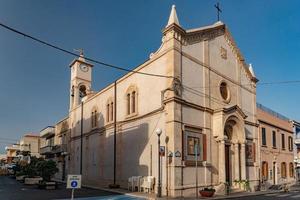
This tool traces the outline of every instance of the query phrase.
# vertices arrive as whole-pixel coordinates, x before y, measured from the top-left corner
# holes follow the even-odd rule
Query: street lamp
[[[162,131],[160,128],[157,128],[156,131],[155,131],[158,137],[158,180],[157,193],[157,197],[161,197],[161,176],[160,178],[161,174],[161,169],[160,164],[161,166],[160,159],[160,138]]]

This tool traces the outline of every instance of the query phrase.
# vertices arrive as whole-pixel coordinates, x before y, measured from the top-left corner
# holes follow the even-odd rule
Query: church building
[[[162,43],[156,52],[150,54],[150,58],[135,69],[98,92],[92,90],[92,75],[93,65],[86,60],[83,54],[69,65],[71,70],[69,119],[70,133],[70,154],[68,166],[68,174],[82,174],[83,184],[96,187],[112,185],[119,185],[123,188],[127,188],[128,178],[134,176],[155,176],[155,192],[157,192],[158,176],[159,149],[162,149],[161,156],[161,178],[162,194],[174,197],[195,195],[196,182],[199,188],[208,187],[214,187],[218,193],[225,193],[226,185],[234,189],[237,182],[243,181],[249,183],[252,190],[259,184],[259,162],[257,158],[258,146],[258,133],[256,113],[256,84],[258,80],[255,76],[252,66],[247,64],[225,24],[219,21],[211,25],[193,29],[184,29],[179,22],[176,11],[173,5],[167,24],[162,32]],[[157,145],[159,137],[161,148]],[[161,136],[156,134],[161,129]],[[197,169],[198,181],[196,174]]]

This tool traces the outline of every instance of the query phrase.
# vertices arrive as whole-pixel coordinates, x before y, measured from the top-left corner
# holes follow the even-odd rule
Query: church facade
[[[259,184],[259,174],[258,135],[256,112],[256,85],[257,81],[251,65],[246,64],[226,25],[219,21],[212,25],[195,29],[186,30],[181,26],[177,17],[175,6],[173,5],[168,23],[163,31],[162,43],[158,50],[150,55],[150,59],[99,92],[92,91],[92,64],[86,61],[83,55],[73,61],[70,65],[71,72],[69,122],[70,130],[68,174],[82,174],[83,184],[96,187],[105,186],[115,183],[127,189],[128,178],[134,176],[154,176],[156,180],[155,185],[157,191],[158,165],[158,138],[156,131],[159,127],[162,131],[160,140],[165,152],[161,159],[161,170],[162,194],[170,196],[187,196],[195,193],[196,182],[199,187],[210,186],[216,188],[217,192],[224,193],[226,183],[232,187],[239,181],[249,181],[251,188]],[[199,179],[196,181],[196,169]]]

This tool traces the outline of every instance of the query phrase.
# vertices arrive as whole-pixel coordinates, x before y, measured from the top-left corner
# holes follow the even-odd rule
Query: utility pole
[[[80,152],[80,173],[82,176],[82,170],[83,160],[82,155],[83,157],[83,101],[81,101],[81,125],[80,140],[80,147],[81,145]]]
[[[194,151],[195,155],[195,164],[196,168],[195,166],[196,174],[196,199],[198,199],[198,142],[196,139],[197,142],[196,142]]]
[[[109,187],[112,188],[119,188],[119,186],[120,185],[116,184],[116,163],[117,159],[116,161],[117,139],[116,141],[117,133],[117,81],[115,81],[114,84],[114,116],[113,115],[114,123],[114,149],[113,166],[113,184],[110,184]]]

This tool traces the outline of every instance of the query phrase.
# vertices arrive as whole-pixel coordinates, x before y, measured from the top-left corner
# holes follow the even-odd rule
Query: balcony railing
[[[53,150],[52,148],[53,153],[58,153],[67,152],[67,145],[65,144],[59,144],[61,145],[57,145],[53,146]]]
[[[30,145],[24,144],[25,145],[20,145],[20,151],[23,152],[28,152],[32,149],[30,149]]]
[[[43,138],[48,138],[55,135],[55,128],[51,126],[49,126],[40,131],[40,137]]]
[[[47,146],[40,148],[40,154],[43,155],[50,154],[54,154],[58,153],[67,152],[67,145],[65,144],[59,144],[61,145]]]
[[[42,155],[49,154],[53,154],[53,150],[52,152],[53,148],[53,146],[44,146],[46,147],[41,147],[40,150],[40,154]]]

